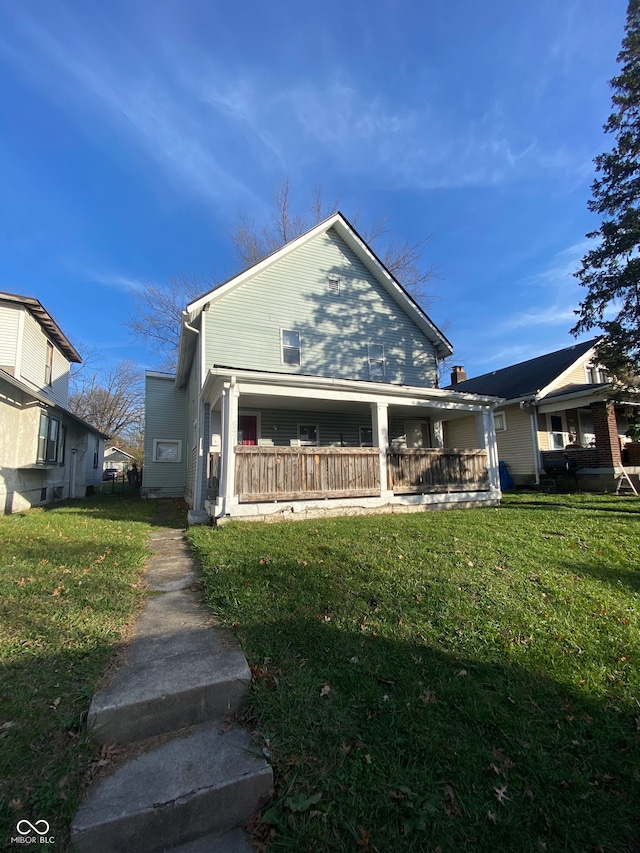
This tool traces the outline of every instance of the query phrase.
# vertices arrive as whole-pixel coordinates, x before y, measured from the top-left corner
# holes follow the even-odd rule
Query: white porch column
[[[488,408],[484,408],[477,418],[479,447],[487,451],[489,470],[489,479],[491,490],[500,490],[499,470],[499,466],[493,410]]]
[[[229,514],[229,508],[238,502],[235,492],[235,447],[237,443],[238,427],[239,390],[236,385],[235,377],[232,377],[231,382],[223,389],[221,405],[222,413],[222,432],[221,467],[219,505],[223,514]]]
[[[389,445],[388,404],[377,402],[371,404],[372,420],[372,434],[374,443],[379,449],[379,464],[381,497],[388,500],[393,496],[393,491],[388,489],[388,468],[387,453]]]

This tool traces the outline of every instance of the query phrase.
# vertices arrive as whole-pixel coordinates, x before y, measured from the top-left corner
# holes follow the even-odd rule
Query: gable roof
[[[555,380],[570,369],[580,359],[596,347],[597,339],[593,339],[525,361],[448,386],[447,388],[466,392],[492,395],[512,400],[535,396],[546,389]]]
[[[106,440],[109,436],[90,424],[79,416],[42,394],[36,391],[0,367],[0,380],[4,381],[47,408],[52,410],[61,412],[68,417],[72,419],[89,431]]]
[[[75,363],[81,363],[82,359],[75,348],[52,317],[36,298],[23,296],[6,292],[0,292],[0,301],[10,302],[24,307],[37,321],[48,336],[58,347],[69,361]]]
[[[190,326],[206,306],[214,303],[242,284],[318,236],[332,229],[337,233],[396,303],[415,323],[422,332],[432,343],[439,358],[447,357],[453,353],[453,347],[447,339],[418,304],[393,276],[344,216],[337,212],[296,238],[292,240],[257,263],[194,300],[187,307],[183,317],[178,374],[187,354],[183,352],[184,348],[190,348],[188,343]]]

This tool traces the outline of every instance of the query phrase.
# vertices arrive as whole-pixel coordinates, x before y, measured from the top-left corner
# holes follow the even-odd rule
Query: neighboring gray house
[[[80,363],[80,356],[53,319],[37,299],[0,292],[0,515],[67,497],[81,497],[102,482],[102,465],[105,436],[67,410],[70,363]]]
[[[137,460],[133,455],[116,446],[105,447],[103,466],[103,471],[107,469],[116,469],[120,477],[128,471]]]
[[[503,398],[494,412],[499,459],[505,462],[516,486],[537,486],[545,476],[545,470],[558,472],[568,461],[572,481],[583,490],[611,491],[617,487],[622,468],[622,449],[628,440],[625,435],[628,425],[622,406],[611,401],[611,381],[597,361],[596,352],[597,340],[590,340],[469,379],[460,367],[453,367],[451,390],[492,395]],[[460,448],[474,445],[474,424],[469,419],[448,423],[445,430],[448,442]],[[630,467],[626,473],[640,474],[640,468]]]
[[[146,373],[145,455],[143,493],[149,496],[184,496],[191,508],[215,518],[266,519],[361,512],[404,511],[435,507],[495,504],[500,496],[491,398],[437,389],[437,361],[453,352],[446,338],[392,276],[339,212],[255,265],[188,305],[183,315],[177,375]],[[443,421],[471,416],[478,435],[474,447],[460,452],[443,444]]]

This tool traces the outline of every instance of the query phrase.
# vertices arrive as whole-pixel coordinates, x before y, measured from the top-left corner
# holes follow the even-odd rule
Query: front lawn
[[[271,753],[278,791],[255,834],[275,851],[492,851],[633,851],[640,841],[640,500],[607,496],[507,496],[501,508],[337,519],[285,524],[229,524],[218,530],[195,528],[189,534],[205,564],[207,599],[221,620],[234,627],[254,672],[251,714]]]
[[[89,764],[102,760],[87,738],[84,722],[94,688],[119,643],[122,632],[146,595],[140,583],[147,552],[146,546],[154,504],[116,493],[47,509],[36,509],[0,518],[0,846],[11,846],[18,822],[25,819],[41,827],[48,821],[55,849],[65,849],[68,829]],[[50,849],[52,845],[37,844],[39,849]]]

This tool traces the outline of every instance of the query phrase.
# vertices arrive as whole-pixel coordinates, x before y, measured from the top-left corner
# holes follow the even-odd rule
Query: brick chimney
[[[466,380],[467,376],[466,372],[462,366],[454,366],[451,373],[451,384],[456,385]]]

